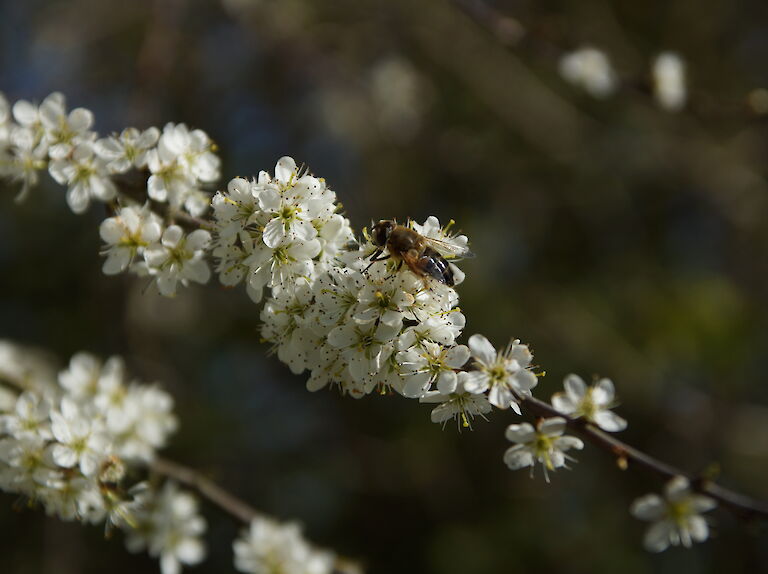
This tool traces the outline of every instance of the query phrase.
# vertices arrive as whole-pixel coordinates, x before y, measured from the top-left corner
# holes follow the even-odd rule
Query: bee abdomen
[[[419,265],[426,274],[451,287],[454,286],[454,278],[453,273],[447,260],[434,249],[427,247],[423,253]]]

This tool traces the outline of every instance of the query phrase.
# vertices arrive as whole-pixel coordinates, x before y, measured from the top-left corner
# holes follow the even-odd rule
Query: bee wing
[[[445,257],[449,259],[462,258],[471,258],[475,256],[473,252],[470,251],[468,247],[458,245],[434,238],[423,236],[426,241],[426,243]]]

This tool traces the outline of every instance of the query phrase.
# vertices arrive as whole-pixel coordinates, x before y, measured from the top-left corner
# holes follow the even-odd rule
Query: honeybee
[[[398,271],[404,262],[412,272],[420,277],[431,277],[451,287],[454,285],[454,275],[446,258],[469,257],[473,256],[469,249],[443,241],[421,235],[410,227],[398,224],[391,220],[381,220],[371,228],[370,240],[377,248],[369,260],[373,263],[391,258],[398,261]],[[382,257],[385,248],[389,254]]]

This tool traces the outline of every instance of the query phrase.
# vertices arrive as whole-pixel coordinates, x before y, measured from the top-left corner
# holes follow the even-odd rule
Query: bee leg
[[[363,270],[363,273],[367,272],[368,270],[375,262],[382,261],[389,259],[392,255],[387,255],[383,257],[379,257],[383,253],[381,250],[377,250],[369,260],[370,262],[368,266]]]

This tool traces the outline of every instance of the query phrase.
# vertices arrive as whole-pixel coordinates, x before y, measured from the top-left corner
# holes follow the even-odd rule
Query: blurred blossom
[[[370,81],[370,94],[374,110],[372,116],[376,119],[381,130],[390,138],[401,143],[409,141],[420,131],[425,104],[426,88],[423,80],[410,62],[400,57],[390,57],[380,62],[371,70]]]
[[[256,518],[251,523],[249,529],[242,532],[241,537],[234,542],[235,566],[237,571],[249,574],[330,574],[333,570],[334,556],[330,553],[313,549],[303,538],[297,524],[280,524],[264,518]]]
[[[665,485],[663,497],[655,494],[648,494],[635,500],[630,509],[631,514],[638,519],[652,522],[645,535],[644,542],[646,549],[652,552],[660,552],[672,545],[691,546],[693,542],[702,542],[709,537],[709,529],[706,519],[700,515],[716,507],[714,499],[691,492],[689,480],[682,476],[676,476]]]
[[[687,94],[685,72],[685,62],[678,54],[671,52],[665,52],[658,55],[653,63],[652,73],[654,96],[660,107],[671,112],[678,111],[683,108],[686,102]]]
[[[571,374],[564,379],[565,393],[556,393],[552,398],[552,405],[560,412],[575,418],[582,417],[588,421],[609,432],[616,432],[626,429],[627,421],[617,415],[610,410],[615,404],[615,393],[612,381],[606,378],[599,379],[593,386],[588,387],[579,375]]]
[[[581,88],[592,96],[598,98],[606,98],[616,91],[618,80],[607,55],[603,52],[593,47],[583,47],[577,50],[563,55],[559,64],[559,71],[561,76],[570,83]]]

